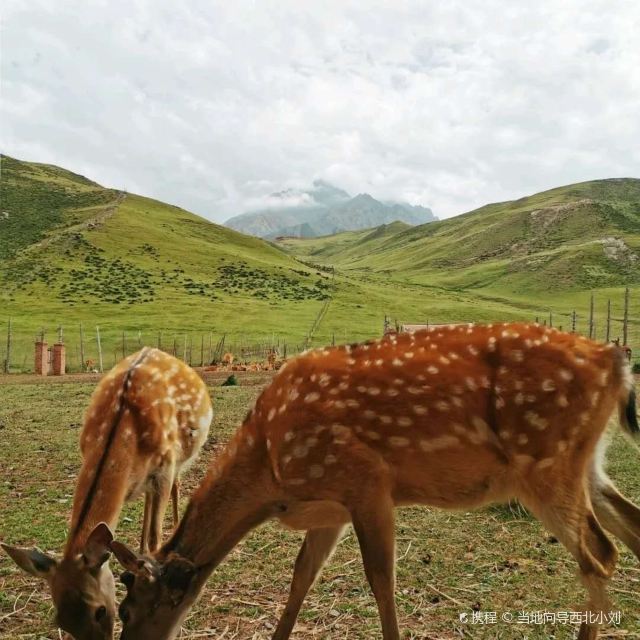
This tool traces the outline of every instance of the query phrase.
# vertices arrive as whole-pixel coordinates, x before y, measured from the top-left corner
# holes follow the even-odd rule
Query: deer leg
[[[153,497],[153,491],[148,488],[145,491],[145,498],[143,516],[142,528],[140,544],[140,554],[146,554],[149,552],[149,537],[151,518],[151,512]]]
[[[566,491],[559,491],[557,496],[549,495],[548,485],[544,483],[546,494],[542,493],[534,500],[522,498],[523,502],[563,544],[575,558],[579,566],[581,580],[589,593],[589,601],[587,609],[595,614],[609,609],[609,603],[606,593],[606,585],[614,570],[617,559],[617,552],[615,546],[606,534],[593,512],[587,495],[584,489],[577,491],[575,496]],[[599,624],[584,621],[579,629],[578,640],[597,640]]]
[[[369,499],[364,498],[352,511],[353,524],[359,543],[366,575],[377,602],[384,640],[400,640],[400,635],[394,598],[395,584],[395,555],[394,506],[390,495],[374,495]]]
[[[179,520],[179,500],[180,482],[179,477],[175,476],[171,490],[172,508],[173,523],[173,527],[176,528],[178,524]]]
[[[165,471],[158,474],[155,479],[155,490],[153,493],[149,542],[149,548],[152,553],[156,551],[160,546],[162,535],[163,521],[170,497],[172,485],[171,479],[173,474]]]
[[[605,528],[622,541],[636,556],[640,561],[640,509],[621,494],[605,474],[594,469],[591,475],[590,484],[590,494],[596,516]]]
[[[312,529],[308,531],[295,563],[294,572],[289,595],[285,609],[280,618],[276,629],[271,640],[288,640],[294,626],[304,599],[309,590],[316,580],[322,568],[332,554],[345,527],[339,526],[337,527]]]

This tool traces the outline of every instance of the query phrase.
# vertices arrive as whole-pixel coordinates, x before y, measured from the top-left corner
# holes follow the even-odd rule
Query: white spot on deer
[[[392,365],[395,366],[401,366],[404,364],[403,361],[398,358],[394,358],[392,362]]]
[[[610,374],[606,371],[602,371],[600,374],[599,378],[599,382],[601,386],[606,387],[608,383],[609,375]]]
[[[410,442],[408,438],[400,436],[392,436],[388,438],[389,444],[393,447],[399,448],[408,446]]]
[[[496,396],[495,401],[495,405],[496,409],[501,409],[505,407],[505,400],[500,396]]]
[[[445,401],[437,401],[435,404],[436,409],[439,411],[444,412],[448,412],[450,408],[450,405]]]
[[[390,388],[386,390],[386,394],[391,397],[394,397],[399,395],[399,391],[398,390],[393,388]]]
[[[554,381],[550,379],[545,379],[542,383],[541,385],[541,389],[546,392],[551,392],[556,390],[556,385]]]
[[[276,410],[275,408],[271,408],[268,414],[267,419],[268,421],[272,421],[276,414]]]
[[[527,411],[524,416],[526,421],[532,426],[538,430],[542,431],[548,427],[548,420],[542,417],[535,412],[531,411]]]
[[[357,391],[361,393],[367,393],[367,387],[363,386],[364,385],[361,385],[357,386]]]
[[[346,407],[346,403],[344,401],[340,400],[336,400],[334,403],[334,406],[339,409],[343,409]]]
[[[553,465],[555,459],[551,458],[544,458],[537,463],[536,466],[537,469],[544,469],[549,467]]]
[[[600,400],[601,394],[599,391],[596,391],[591,394],[591,403],[592,407],[596,407],[598,404]]]
[[[336,463],[337,462],[337,458],[334,454],[329,454],[325,456],[324,460],[324,464],[327,465],[331,465]]]
[[[331,431],[335,437],[347,437],[350,433],[350,429],[344,425],[337,423],[331,424]]]
[[[382,366],[384,362],[384,360],[382,359],[377,359],[374,364],[377,366]]]
[[[414,353],[412,352],[405,352],[404,354],[404,358],[409,359],[410,359],[414,357]]]
[[[370,387],[367,389],[367,393],[372,396],[376,396],[380,394],[381,391],[380,388],[376,387]]]
[[[301,458],[305,457],[308,453],[308,449],[305,445],[299,444],[295,446],[294,446],[291,453],[292,453],[293,457],[297,458]]]
[[[379,420],[384,424],[388,425],[392,423],[392,417],[387,415],[381,415],[380,417],[379,415]]]
[[[278,412],[280,414],[284,413],[286,411],[287,405],[288,404],[284,403],[279,407]]]
[[[436,437],[430,440],[422,439],[418,442],[420,447],[423,452],[431,452],[455,446],[459,444],[460,442],[458,437],[447,434]]]
[[[432,365],[431,365],[427,368],[427,372],[433,375],[437,374],[439,371],[440,370],[436,367]]]
[[[495,351],[496,345],[496,338],[492,336],[488,339],[487,347],[488,351],[492,352]]]
[[[312,479],[316,479],[320,478],[324,475],[325,471],[323,466],[318,464],[314,464],[309,467],[308,476]]]
[[[312,403],[316,401],[320,398],[320,394],[317,392],[310,392],[305,396],[304,401],[306,403]]]
[[[447,365],[451,363],[450,359],[445,356],[440,356],[438,361],[444,365]]]
[[[379,433],[375,431],[370,430],[366,431],[365,430],[365,435],[369,438],[373,440],[380,440],[381,437]]]
[[[300,395],[297,389],[294,388],[290,390],[288,396],[291,401],[292,401],[296,400],[299,396]]]
[[[412,419],[408,417],[400,417],[398,418],[397,419],[397,424],[402,427],[408,427],[412,425],[413,423]]]
[[[461,398],[457,396],[453,396],[452,398],[452,402],[456,407],[461,408],[463,405],[464,404]]]
[[[319,380],[319,384],[321,387],[325,387],[329,385],[331,381],[331,377],[328,374],[324,373],[320,375]]]
[[[423,388],[411,386],[407,388],[408,392],[413,395],[418,395],[423,393]]]
[[[358,401],[354,399],[347,399],[345,402],[348,407],[351,408],[357,408],[360,406]]]
[[[510,351],[510,358],[516,362],[523,362],[524,358],[524,354],[522,350],[516,350],[518,349]]]
[[[562,440],[559,440],[557,444],[557,449],[559,453],[564,453],[567,449],[568,446],[566,441]]]
[[[427,407],[420,405],[413,405],[412,409],[416,415],[425,415],[429,412],[428,411]]]
[[[375,419],[377,416],[377,414],[373,411],[369,409],[367,409],[363,411],[363,416],[368,419]]]
[[[556,404],[561,407],[565,408],[569,406],[569,402],[565,394],[559,394],[556,398]]]
[[[470,377],[466,377],[468,378],[465,378],[465,383],[468,389],[472,391],[478,390],[477,389],[477,385],[474,379]]]
[[[457,353],[453,352],[449,352],[448,357],[452,360],[456,360],[460,359],[460,357]]]
[[[477,356],[479,355],[479,351],[475,346],[471,345],[467,345],[467,351],[473,356]]]
[[[500,430],[498,436],[499,434],[500,439],[504,440],[505,441],[510,440],[512,436],[511,432],[505,429],[501,430]]]
[[[520,405],[524,404],[524,394],[520,392],[514,396],[514,402],[516,405]]]

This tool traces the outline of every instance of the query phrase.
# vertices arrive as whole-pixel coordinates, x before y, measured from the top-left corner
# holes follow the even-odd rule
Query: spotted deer
[[[110,546],[126,570],[122,577],[128,591],[120,607],[124,640],[172,639],[211,572],[247,532],[269,518],[308,532],[297,559],[288,601],[272,638],[288,639],[304,598],[349,522],[353,524],[369,582],[378,605],[384,640],[400,638],[395,608],[394,506],[420,504],[452,509],[466,509],[517,498],[535,514],[575,557],[590,597],[589,610],[604,610],[608,605],[604,588],[616,565],[617,551],[604,529],[618,536],[640,559],[640,510],[619,493],[603,471],[604,433],[610,415],[618,410],[624,432],[637,437],[639,432],[630,372],[619,349],[544,327],[525,324],[492,324],[480,326],[467,325],[389,336],[375,342],[316,350],[295,359],[281,369],[214,464],[192,498],[174,535],[152,557],[141,557],[116,540]],[[579,632],[581,640],[597,638],[598,625],[585,623]]]
[[[178,519],[179,473],[194,460],[206,438],[212,417],[211,403],[205,384],[193,370],[181,361],[157,349],[146,348],[122,361],[103,377],[94,392],[85,416],[80,442],[83,462],[76,485],[70,528],[62,558],[57,559],[34,548],[26,549],[2,544],[3,548],[24,571],[45,579],[50,587],[59,626],[79,640],[112,638],[115,615],[115,593],[113,576],[106,563],[110,555],[108,546],[113,537],[110,529],[116,526],[123,504],[144,492],[145,500],[141,545],[142,552],[157,550],[161,539],[163,518],[171,494],[173,498],[174,526]]]

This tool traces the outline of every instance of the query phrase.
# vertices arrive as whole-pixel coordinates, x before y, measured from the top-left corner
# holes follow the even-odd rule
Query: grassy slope
[[[97,359],[94,325],[100,325],[106,366],[122,355],[122,332],[126,331],[125,350],[132,351],[140,342],[155,343],[161,330],[164,347],[176,342],[181,353],[186,335],[192,338],[197,361],[202,336],[212,333],[214,342],[225,333],[233,351],[242,343],[278,338],[299,346],[329,295],[330,306],[314,337],[314,343],[360,339],[380,334],[384,314],[407,321],[530,319],[552,306],[567,313],[573,305],[585,312],[589,299],[580,283],[558,289],[559,295],[553,299],[542,286],[559,280],[534,271],[510,272],[508,253],[489,260],[478,259],[492,246],[504,249],[515,228],[521,236],[527,231],[525,222],[531,208],[583,198],[582,186],[561,189],[510,204],[494,205],[456,219],[412,229],[397,223],[382,228],[305,241],[284,241],[287,251],[294,245],[301,261],[278,247],[209,222],[182,209],[139,196],[120,194],[58,168],[2,158],[2,210],[10,214],[0,220],[0,251],[4,251],[0,269],[0,331],[11,316],[14,327],[13,365],[17,369],[31,367],[33,335],[45,326],[51,341],[57,325],[64,324],[70,366],[79,366],[79,323],[85,326],[85,359]],[[613,223],[601,231],[596,214],[589,214],[589,227],[608,234],[617,219],[633,230],[637,227],[637,183],[613,184],[609,198],[617,203]],[[565,231],[572,249],[562,257],[573,267],[571,251],[578,251],[575,215]],[[317,263],[337,265],[334,281]],[[628,244],[640,250],[637,232],[626,233]],[[556,251],[558,244],[552,236],[543,251]],[[522,287],[507,286],[512,278],[521,278]],[[631,317],[640,317],[635,298]],[[0,344],[0,360],[5,359],[4,338]],[[617,206],[627,191],[627,205]],[[601,245],[590,245],[594,251],[602,253]]]
[[[605,298],[611,296],[614,302],[614,316],[620,316],[622,288],[628,284],[632,289],[632,318],[640,322],[640,260],[633,261],[624,250],[618,259],[608,257],[601,242],[605,238],[619,238],[635,255],[640,255],[640,179],[594,181],[563,187],[511,202],[494,204],[452,219],[393,232],[374,230],[339,234],[332,237],[285,241],[279,244],[286,250],[307,260],[333,265],[342,273],[377,279],[383,277],[404,287],[410,284],[424,287],[424,295],[437,304],[419,317],[439,320],[476,318],[494,305],[518,308],[533,315],[544,315],[545,309],[554,309],[568,327],[568,314],[576,307],[585,323],[590,290],[596,292],[598,325],[602,328]],[[439,296],[455,295],[464,305],[447,316],[437,301]],[[632,328],[636,339],[640,339],[640,326]],[[478,306],[466,316],[471,301]]]

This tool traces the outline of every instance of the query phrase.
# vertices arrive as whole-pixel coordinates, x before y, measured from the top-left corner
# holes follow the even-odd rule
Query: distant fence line
[[[34,368],[35,342],[44,340],[50,348],[54,343],[64,342],[66,350],[66,369],[69,373],[87,371],[103,372],[108,370],[123,358],[146,346],[157,347],[183,360],[192,366],[197,367],[220,363],[226,353],[232,353],[237,362],[266,362],[271,354],[275,353],[284,358],[296,354],[305,349],[305,340],[295,341],[275,335],[267,339],[254,339],[194,330],[182,331],[155,331],[104,329],[97,325],[90,327],[83,323],[76,326],[59,326],[52,330],[42,330],[38,332],[20,331],[15,322],[8,320],[4,348],[0,350],[0,359],[5,373],[31,372]]]
[[[242,334],[228,334],[198,329],[152,330],[121,330],[94,325],[58,326],[37,332],[20,329],[10,318],[6,323],[6,338],[0,341],[0,363],[5,373],[33,372],[35,343],[44,337],[50,346],[62,340],[66,347],[66,370],[70,372],[93,371],[106,371],[121,359],[145,346],[156,346],[194,366],[206,366],[220,362],[226,353],[233,353],[236,362],[266,362],[275,351],[282,359],[296,354],[307,348],[312,340],[314,347],[321,343],[314,335],[325,317],[327,304],[322,309],[310,335],[293,340],[289,337],[274,335],[258,338]],[[602,341],[617,340],[633,349],[633,362],[640,362],[640,308],[637,300],[631,301],[628,289],[622,300],[616,300],[614,305],[611,299],[591,297],[583,309],[570,311],[522,312],[521,321],[535,321],[567,331],[572,331]],[[336,335],[353,338],[353,331],[335,330],[324,337],[326,344],[336,344]],[[469,318],[445,318],[439,317],[427,320],[434,323],[469,321]],[[381,318],[379,336],[384,331]],[[425,321],[425,318],[414,318],[416,322]]]

